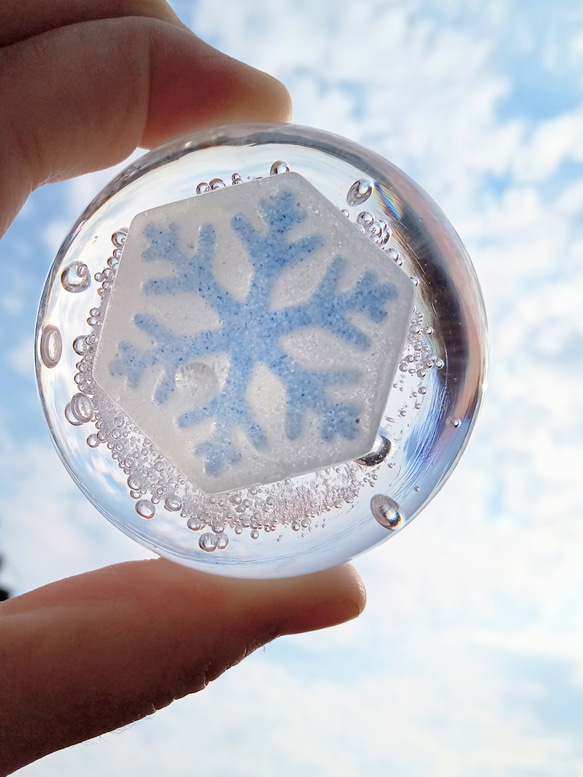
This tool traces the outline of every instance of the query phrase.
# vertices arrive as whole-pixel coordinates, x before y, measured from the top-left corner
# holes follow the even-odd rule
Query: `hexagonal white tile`
[[[297,173],[285,173],[214,191],[141,213],[132,221],[103,323],[94,370],[95,380],[157,446],[162,454],[195,485],[209,494],[279,480],[363,456],[373,446],[411,317],[414,289],[410,279],[308,182]]]

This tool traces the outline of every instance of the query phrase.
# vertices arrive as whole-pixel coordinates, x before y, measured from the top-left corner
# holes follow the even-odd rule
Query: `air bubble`
[[[72,398],[68,406],[71,414],[79,424],[88,422],[92,419],[94,411],[93,403],[89,397],[82,393],[77,393]]]
[[[225,188],[226,185],[223,180],[219,178],[215,178],[210,181],[209,184],[210,189],[214,191],[217,190]]]
[[[87,349],[87,344],[85,336],[78,336],[73,342],[72,346],[74,351],[79,355],[84,355]]]
[[[383,232],[381,226],[376,223],[372,223],[368,229],[369,236],[374,243],[380,244],[382,240],[383,236]]]
[[[217,539],[217,546],[216,544],[217,549],[222,550],[226,548],[228,546],[229,542],[228,536],[225,534],[221,534]]]
[[[372,183],[366,179],[359,179],[353,183],[348,192],[346,198],[348,205],[352,206],[356,206],[361,204],[368,200],[372,193],[373,187]]]
[[[91,280],[91,275],[88,266],[84,263],[76,261],[65,268],[61,275],[61,284],[65,290],[72,293],[76,293],[84,291],[90,286]]]
[[[208,183],[206,182],[200,182],[196,187],[196,194],[198,195],[209,192],[210,191],[210,187]]]
[[[275,175],[284,173],[289,172],[290,168],[286,162],[281,160],[278,160],[271,165],[270,171],[270,175]]]
[[[359,213],[356,219],[356,222],[366,228],[370,227],[375,223],[375,218],[372,213],[366,211],[362,211],[364,212]]]
[[[404,521],[403,517],[396,502],[387,496],[378,494],[371,499],[370,505],[372,514],[379,524],[385,528],[390,530],[394,530],[400,527]]]
[[[386,253],[387,257],[397,263],[398,262],[400,258],[400,254],[398,250],[394,248],[391,247],[386,250]]]
[[[121,248],[125,245],[127,234],[127,230],[121,229],[112,234],[111,240],[113,244],[117,248]]]
[[[92,434],[88,436],[86,441],[88,446],[91,448],[96,448],[100,445],[101,441],[100,440],[97,436],[96,434]]]
[[[141,499],[136,503],[135,508],[137,513],[143,518],[148,520],[152,519],[155,515],[156,509],[154,505],[151,501],[145,499]]]
[[[165,498],[164,505],[166,509],[172,512],[176,512],[182,509],[182,502],[180,498],[175,495],[171,495]]]
[[[232,176],[231,181],[232,185],[235,185],[243,183],[242,177],[241,177],[239,173],[234,173]]]
[[[368,467],[378,465],[387,458],[391,450],[391,442],[383,435],[379,434],[375,440],[373,447],[369,453],[362,457],[356,460],[358,464]]]
[[[253,529],[250,533],[251,538],[253,539],[257,539],[259,536],[259,532],[257,529]]]
[[[52,369],[59,363],[62,353],[62,341],[61,334],[58,328],[52,325],[46,325],[42,331],[40,343],[40,355],[43,363],[47,368]]]
[[[461,426],[461,422],[459,419],[455,418],[450,420],[451,426],[457,429],[458,428]]]
[[[71,405],[72,404],[68,403],[65,408],[64,413],[66,419],[71,425],[75,426],[79,426],[83,423],[77,419],[73,414],[71,409]]]
[[[214,534],[208,532],[201,535],[199,539],[199,547],[206,552],[212,552],[216,550],[218,542],[218,537]]]

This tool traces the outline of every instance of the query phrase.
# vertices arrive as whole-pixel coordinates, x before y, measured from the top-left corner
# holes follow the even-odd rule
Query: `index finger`
[[[113,165],[128,156],[137,145],[155,146],[199,126],[240,121],[285,121],[289,113],[289,98],[283,86],[273,78],[227,56],[210,47],[183,27],[144,17],[125,17],[117,19],[102,19],[66,26],[0,49],[0,104],[8,109],[0,112],[0,236],[32,190],[40,184]]]

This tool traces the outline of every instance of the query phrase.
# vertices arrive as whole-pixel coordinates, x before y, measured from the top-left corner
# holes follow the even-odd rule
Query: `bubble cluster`
[[[424,325],[425,316],[422,312],[415,310],[413,314],[409,330],[407,342],[398,368],[399,372],[414,375],[424,380],[431,369],[441,370],[444,366],[443,360],[437,357],[429,340],[433,332],[433,328]]]
[[[212,179],[208,182],[202,181],[197,184],[195,188],[196,194],[199,195],[225,188],[227,185],[223,179],[218,177]],[[231,185],[236,185],[244,182],[239,173],[233,173],[231,177]],[[272,175],[276,165],[285,165],[285,162],[276,162],[272,167]],[[275,172],[283,172],[283,170],[275,170]],[[286,164],[287,171],[290,168]]]
[[[381,247],[384,248],[392,236],[393,232],[388,223],[384,220],[375,218],[373,214],[367,211],[363,211],[356,216],[356,225],[372,242]]]

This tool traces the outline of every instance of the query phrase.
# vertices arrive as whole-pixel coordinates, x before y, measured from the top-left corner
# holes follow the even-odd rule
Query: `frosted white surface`
[[[283,479],[357,458],[372,449],[410,320],[414,288],[411,279],[300,175],[286,173],[214,191],[139,214],[131,225],[106,314],[94,371],[97,382],[188,479],[208,494]]]

